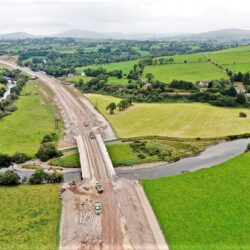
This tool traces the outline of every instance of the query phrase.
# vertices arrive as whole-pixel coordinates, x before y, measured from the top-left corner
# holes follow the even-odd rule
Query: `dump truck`
[[[97,181],[95,185],[95,187],[98,193],[102,193],[104,191],[102,186],[100,182]]]
[[[95,202],[95,211],[96,215],[100,215],[101,213],[101,206],[100,202],[96,201],[98,202]]]
[[[90,138],[93,139],[95,138],[95,136],[93,132],[90,132]]]

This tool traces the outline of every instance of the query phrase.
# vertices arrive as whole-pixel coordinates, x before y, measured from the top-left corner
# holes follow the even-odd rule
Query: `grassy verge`
[[[80,167],[80,163],[79,154],[77,153],[69,155],[66,156],[63,156],[59,158],[57,158],[50,160],[49,164],[53,166],[60,166],[66,168],[78,168]]]
[[[179,160],[181,158],[187,157],[196,154],[200,152],[210,145],[216,143],[216,140],[212,140],[180,139],[152,139],[140,138],[133,141],[125,140],[125,144],[113,144],[107,145],[108,151],[114,166],[130,166],[134,164],[148,163],[160,161],[166,161],[170,162]]]
[[[26,153],[32,156],[36,153],[39,147],[42,137],[46,134],[53,132],[60,134],[60,129],[55,129],[54,120],[54,115],[56,112],[56,107],[52,104],[51,95],[43,85],[39,81],[35,81],[37,82],[28,83],[24,88],[20,97],[15,104],[18,109],[12,114],[6,117],[0,121],[0,152],[4,153],[13,154],[16,152],[21,152]]]
[[[35,186],[25,185],[21,185],[14,187],[0,187],[0,217],[1,221],[0,226],[0,249],[5,250],[13,250],[17,249],[22,250],[31,250],[36,249],[45,250],[58,249],[59,243],[59,226],[61,211],[61,203],[58,198],[59,194],[59,189],[57,185],[49,185],[44,185]]]
[[[249,193],[250,187],[250,173],[249,169],[250,153],[246,153],[224,163],[209,169],[205,169],[192,173],[154,180],[143,180],[143,186],[154,210],[165,235],[172,250],[199,250],[204,249],[209,250],[250,249],[250,229],[249,225],[250,211],[250,197]]]
[[[92,94],[86,94],[87,97],[108,120],[118,136],[122,138],[141,137],[152,135],[185,138],[194,138],[198,137],[205,138],[223,137],[240,134],[249,133],[250,129],[250,112],[248,109],[234,108],[222,108],[200,103],[154,103],[150,104],[146,103],[136,103],[124,111],[117,111],[111,116],[106,109],[107,105],[112,102],[118,103],[120,99],[115,97]],[[241,111],[247,113],[247,118],[243,119],[238,116]]]

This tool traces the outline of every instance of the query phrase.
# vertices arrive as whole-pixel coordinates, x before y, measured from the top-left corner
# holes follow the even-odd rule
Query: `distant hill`
[[[195,37],[207,39],[228,40],[237,40],[250,39],[250,30],[232,29],[222,29],[224,30],[220,30],[208,32],[192,35],[192,37]]]
[[[33,38],[38,37],[36,36],[35,35],[24,32],[14,32],[12,33],[0,34],[0,39],[18,39]]]
[[[32,38],[47,37],[70,38],[78,38],[98,40],[111,39],[137,40],[177,40],[181,39],[188,40],[206,40],[211,39],[209,40],[230,41],[239,41],[245,39],[250,41],[250,30],[232,29],[226,29],[208,32],[203,33],[191,34],[192,33],[186,34],[175,34],[143,33],[134,33],[128,34],[116,32],[110,33],[103,33],[91,31],[87,31],[78,29],[72,29],[63,32],[51,35],[45,36],[39,36],[31,34],[24,32],[17,32],[4,34],[0,34],[0,39],[19,39]]]
[[[64,32],[52,35],[51,34],[52,37],[71,38],[76,38],[95,39],[129,39],[134,40],[132,39],[138,40],[163,37],[166,35],[162,34],[142,33],[136,33],[128,34],[116,32],[110,33],[103,33],[88,31],[86,31],[78,29],[73,29]]]

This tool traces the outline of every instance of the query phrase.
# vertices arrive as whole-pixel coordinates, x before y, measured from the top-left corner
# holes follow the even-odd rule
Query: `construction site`
[[[18,68],[33,76],[38,78],[50,87],[55,94],[54,98],[64,120],[66,137],[70,140],[76,142],[80,156],[82,178],[74,179],[69,183],[63,183],[61,186],[61,195],[63,206],[60,233],[60,249],[64,250],[83,249],[94,250],[98,249],[117,250],[123,249],[144,250],[166,250],[168,247],[153,211],[150,205],[142,187],[137,180],[130,180],[118,178],[103,141],[115,139],[115,135],[108,123],[93,107],[83,96],[68,87],[65,86],[57,80],[44,74],[31,71],[30,69],[17,66],[13,63],[1,61],[11,67]]]

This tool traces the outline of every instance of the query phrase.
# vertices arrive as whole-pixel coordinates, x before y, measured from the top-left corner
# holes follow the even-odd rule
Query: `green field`
[[[250,72],[250,63],[243,63],[239,64],[225,65],[222,66],[226,69],[227,69],[227,68],[236,73],[240,72],[245,73]]]
[[[221,65],[226,69],[227,68],[231,70],[235,73],[237,73],[241,71],[243,73],[250,72],[250,46],[242,46],[244,47],[234,48],[213,52],[207,54],[207,58],[209,58],[216,63],[220,64]]]
[[[80,163],[79,154],[77,153],[69,155],[66,156],[63,156],[59,158],[57,158],[50,160],[49,164],[53,166],[60,166],[66,168],[78,168],[80,167]]]
[[[130,165],[134,164],[139,163],[139,160],[136,153],[134,153],[132,149],[129,145],[130,144],[110,144],[112,145],[107,145],[107,149],[111,159],[114,165]]]
[[[40,83],[36,82],[37,84],[29,83],[23,88],[22,95],[15,104],[18,108],[15,112],[8,116],[3,118],[0,122],[0,152],[3,153],[13,154],[16,152],[21,152],[26,153],[32,156],[36,153],[39,147],[42,137],[46,134],[53,132],[60,133],[55,128],[54,124],[54,120],[53,109],[52,105],[48,98],[43,98],[39,89]]]
[[[188,54],[172,56],[173,57],[169,56],[164,57],[162,58],[168,59],[173,58],[174,60],[173,64],[174,63],[181,64],[185,62],[186,61],[188,63],[197,63],[208,62],[208,59],[204,53],[198,53],[194,54]]]
[[[162,82],[169,83],[173,80],[184,80],[189,81],[195,83],[196,81],[205,80],[212,80],[224,78],[226,79],[228,78],[226,74],[227,73],[224,73],[214,65],[210,63],[185,63],[177,64],[173,63],[175,64],[155,65],[145,67],[144,74],[144,78],[147,73],[151,73],[155,76],[155,80],[158,80]]]
[[[120,62],[107,64],[95,66],[94,67],[102,67],[108,70],[109,71],[118,70],[122,70],[123,72],[123,74],[128,74],[131,69],[132,69],[134,65],[138,63],[139,60],[134,60],[130,61]],[[75,69],[78,74],[81,74],[86,67],[79,67]],[[92,67],[94,66],[90,66]]]
[[[250,52],[246,52],[238,53],[240,52],[233,53],[233,52],[231,53],[224,53],[212,54],[208,55],[209,58],[216,63],[221,64],[229,64],[246,63],[250,63]]]
[[[192,138],[199,137],[203,138],[220,137],[241,134],[250,132],[250,110],[246,109],[238,109],[217,107],[206,104],[197,103],[153,104],[139,103],[133,104],[133,106],[122,112],[116,111],[114,115],[110,115],[106,109],[106,106],[111,102],[119,102],[118,98],[93,94],[88,94],[86,95],[93,104],[98,106],[98,109],[109,121],[119,137],[126,138],[153,135],[183,138]],[[240,118],[239,114],[242,110],[247,114],[247,118]]]
[[[59,226],[61,211],[61,203],[59,199],[59,189],[58,185],[52,185],[47,184],[43,185],[32,186],[28,185],[21,185],[13,187],[0,187],[0,250],[32,250],[36,249],[43,250],[54,250],[58,249],[59,241]]]
[[[249,225],[250,221],[250,173],[249,169],[250,153],[247,153],[227,162],[209,169],[205,169],[192,173],[154,180],[142,180],[145,191],[154,210],[169,245],[172,250],[250,250],[250,229]]]
[[[109,77],[107,83],[109,85],[126,85],[128,84],[128,80],[127,78],[123,78],[119,79],[115,77]],[[86,83],[94,77],[82,76],[76,76],[72,77],[66,78],[66,81],[69,82],[76,84],[78,84],[80,79],[82,79],[84,83]]]

